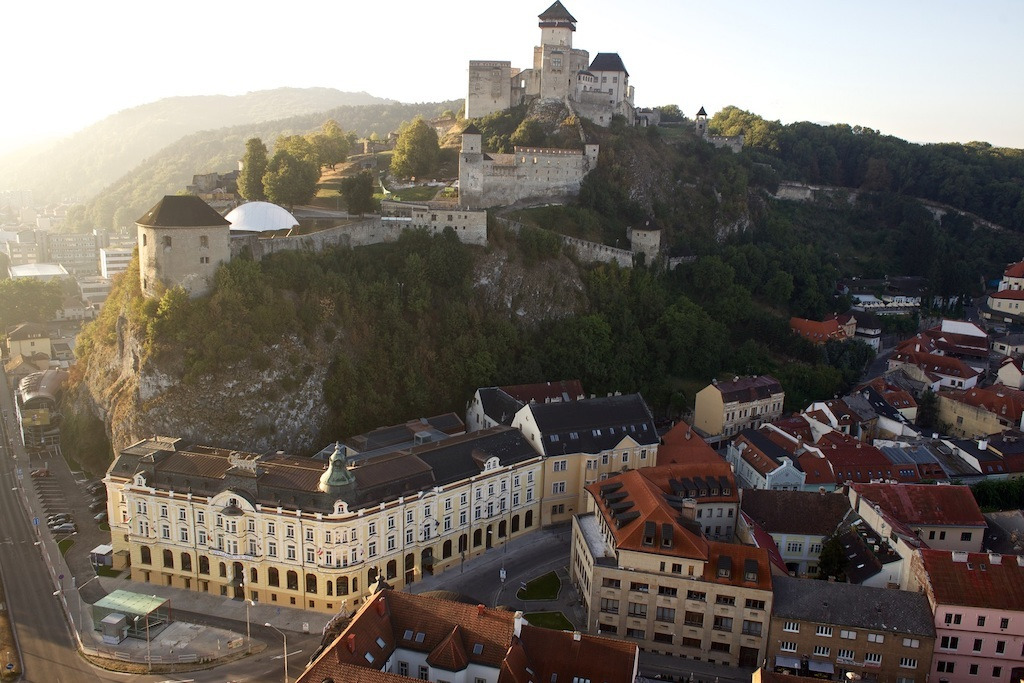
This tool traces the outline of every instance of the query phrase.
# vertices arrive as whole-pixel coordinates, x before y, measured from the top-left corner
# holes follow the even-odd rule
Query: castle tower
[[[576,19],[570,14],[560,1],[556,0],[549,8],[539,15],[539,26],[542,30],[541,45],[561,46],[567,49],[572,49],[572,34],[575,30]]]
[[[483,170],[482,133],[475,125],[471,124],[463,130],[459,169],[459,205],[468,208],[479,208],[483,195]]]
[[[212,289],[215,273],[220,264],[230,262],[230,223],[198,196],[190,195],[166,196],[137,221],[141,286],[144,296],[156,296],[162,287],[182,286],[191,297],[205,295]]]
[[[704,138],[708,134],[707,127],[707,115],[703,105],[699,110],[696,116],[695,132],[700,137]]]

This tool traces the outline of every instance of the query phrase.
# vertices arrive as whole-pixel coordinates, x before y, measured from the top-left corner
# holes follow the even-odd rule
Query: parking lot
[[[105,487],[96,480],[87,480],[80,475],[68,472],[66,466],[62,461],[56,463],[58,470],[51,469],[50,462],[38,458],[34,465],[44,465],[31,470],[29,475],[41,505],[41,515],[33,521],[39,526],[48,528],[57,540],[76,534],[84,528],[91,530],[106,520]],[[68,475],[74,475],[74,486],[68,486]]]

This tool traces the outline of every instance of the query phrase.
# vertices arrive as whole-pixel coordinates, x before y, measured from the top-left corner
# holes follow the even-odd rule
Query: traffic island
[[[547,573],[528,582],[517,591],[516,597],[521,600],[528,601],[548,601],[557,599],[561,583],[556,573],[553,571]]]

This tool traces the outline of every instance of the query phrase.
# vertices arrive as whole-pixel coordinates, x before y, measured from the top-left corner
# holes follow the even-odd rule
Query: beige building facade
[[[400,590],[425,576],[450,570],[468,559],[540,527],[542,460],[514,429],[502,427],[365,457],[337,447],[328,461],[270,453],[263,455],[184,444],[180,439],[157,438],[139,442],[121,452],[105,476],[113,552],[130,558],[132,580],[317,611],[338,612],[345,604],[350,610],[368,598],[370,585],[380,576]]]
[[[785,396],[782,386],[774,377],[766,376],[737,377],[733,380],[720,382],[715,381],[696,394],[694,426],[709,436],[721,436],[730,437],[748,428],[755,428],[781,418]]]
[[[671,465],[627,472],[587,488],[595,503],[595,513],[574,516],[569,575],[583,597],[589,632],[621,638],[638,643],[640,650],[734,666],[757,667],[765,656],[769,619],[772,608],[772,579],[766,550],[706,540],[687,500],[660,487],[655,481],[672,482]],[[648,475],[652,469],[661,475]]]

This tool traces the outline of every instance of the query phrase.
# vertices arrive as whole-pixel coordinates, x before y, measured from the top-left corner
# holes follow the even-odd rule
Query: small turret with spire
[[[321,476],[319,482],[319,490],[325,493],[337,493],[341,488],[355,484],[355,478],[347,469],[345,456],[342,451],[343,448],[339,442],[336,447],[330,458],[328,467]]]

